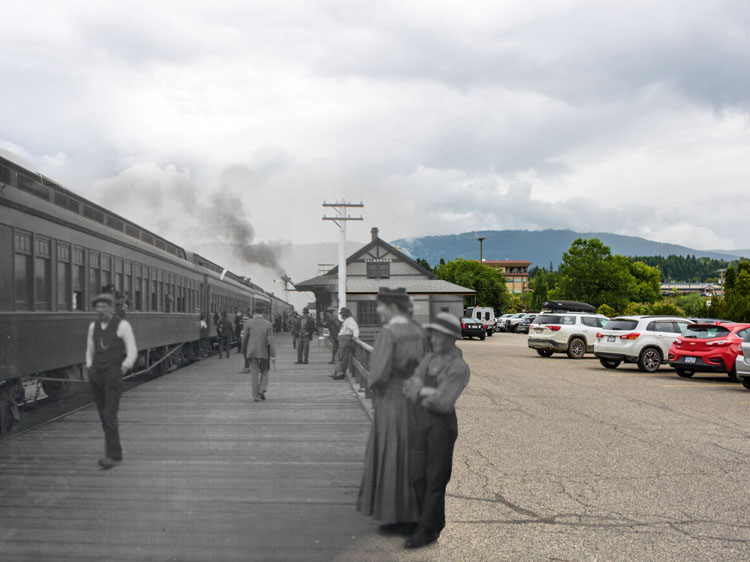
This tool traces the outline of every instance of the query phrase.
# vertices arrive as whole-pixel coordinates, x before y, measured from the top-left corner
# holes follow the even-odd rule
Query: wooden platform
[[[103,453],[103,435],[94,406],[0,444],[0,559],[4,561],[188,561],[333,560],[354,547],[357,540],[373,533],[378,523],[357,513],[354,509],[370,421],[347,381],[331,380],[330,350],[312,344],[309,365],[297,365],[289,336],[280,336],[277,370],[271,372],[267,401],[254,403],[248,374],[240,373],[243,359],[236,353],[228,359],[209,358],[126,392],[121,402],[120,425],[125,461],[118,467],[104,472],[95,463]]]

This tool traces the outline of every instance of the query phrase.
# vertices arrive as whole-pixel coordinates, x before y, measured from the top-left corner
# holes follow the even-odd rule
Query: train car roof
[[[22,191],[29,193],[94,222],[101,224],[183,259],[187,259],[185,249],[121,216],[79,195],[60,185],[38,172],[31,171],[0,155],[0,182],[7,185],[11,185]],[[14,183],[11,171],[15,172],[16,177]]]

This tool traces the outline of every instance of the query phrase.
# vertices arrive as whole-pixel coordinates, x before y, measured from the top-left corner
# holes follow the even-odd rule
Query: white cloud
[[[366,202],[364,224],[352,223],[349,238],[366,240],[372,224],[387,238],[498,228],[567,228],[641,235],[703,248],[746,244],[740,204],[750,172],[750,6],[741,0],[608,3],[551,0],[530,6],[521,2],[245,2],[241,1],[100,3],[9,0],[0,24],[0,70],[5,80],[0,96],[0,148],[40,171],[187,246],[202,231],[179,222],[186,193],[208,202],[222,188],[227,169],[246,170],[237,193],[260,241],[307,241],[336,239],[331,225],[321,221],[323,201],[345,197]],[[177,213],[144,204],[175,200]],[[128,196],[123,181],[147,187]]]

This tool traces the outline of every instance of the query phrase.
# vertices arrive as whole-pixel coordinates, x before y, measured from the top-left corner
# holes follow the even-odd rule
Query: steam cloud
[[[253,190],[260,187],[259,178],[251,169],[237,166],[229,167],[221,174],[220,189],[208,189],[198,184],[187,171],[179,171],[172,164],[162,169],[154,163],[144,163],[130,166],[116,177],[104,179],[94,183],[98,198],[103,205],[168,239],[187,247],[218,238],[231,245],[234,253],[249,263],[272,269],[279,276],[286,274],[279,263],[284,247],[283,243],[255,242],[255,232],[244,209],[243,200],[238,193],[251,197]],[[210,198],[201,200],[201,194],[211,193]]]

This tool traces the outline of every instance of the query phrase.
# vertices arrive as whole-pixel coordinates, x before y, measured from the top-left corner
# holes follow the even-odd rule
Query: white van
[[[486,332],[488,336],[492,336],[495,329],[495,318],[494,309],[491,307],[470,307],[464,310],[464,316],[467,317],[474,318],[483,322],[486,324]]]

